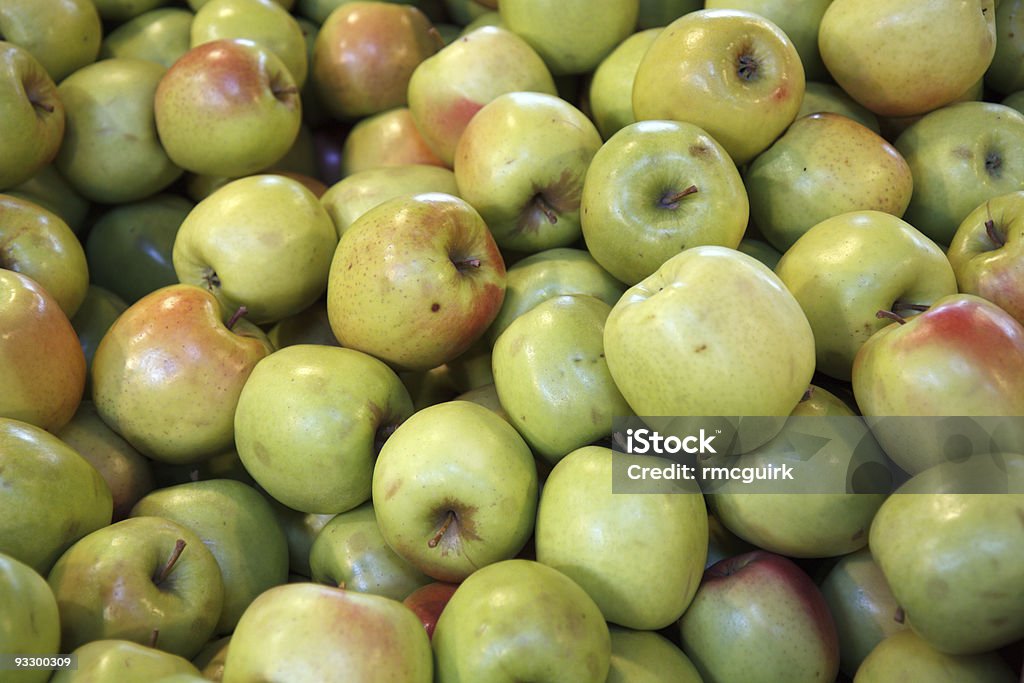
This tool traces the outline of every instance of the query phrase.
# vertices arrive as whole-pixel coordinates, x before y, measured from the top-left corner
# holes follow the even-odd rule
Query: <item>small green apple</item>
[[[90,202],[82,197],[59,172],[52,163],[41,169],[29,180],[7,191],[8,195],[32,202],[48,210],[62,218],[76,235],[84,234],[85,222],[91,207]]]
[[[595,69],[589,83],[588,96],[590,114],[603,138],[607,140],[619,130],[629,124],[635,122],[632,100],[633,85],[638,67],[645,53],[663,28],[657,27],[635,33],[622,41]]]
[[[611,642],[611,661],[607,683],[703,683],[699,673],[687,656],[675,645],[659,633],[650,631],[636,631],[613,626],[610,628]]]
[[[796,118],[815,113],[830,112],[846,116],[876,133],[880,132],[879,120],[877,116],[851,98],[839,87],[831,83],[812,81],[806,81],[805,86],[805,94]]]
[[[33,568],[8,555],[0,553],[0,608],[5,617],[0,622],[0,649],[6,657],[27,656],[47,656],[59,654],[60,635],[59,616],[56,601],[45,579]],[[26,670],[22,671],[5,671],[5,681],[12,683],[46,683],[50,678],[50,672],[45,670]]]
[[[197,674],[198,670],[183,657],[155,648],[121,639],[101,639],[84,644],[73,651],[78,661],[78,669],[63,669],[55,673],[50,683],[153,683],[167,676],[182,674]]]
[[[970,655],[955,655],[942,653],[930,646],[927,642],[910,630],[892,635],[879,642],[866,658],[853,679],[853,683],[906,683],[919,681],[933,683],[1017,683],[1017,677],[1003,659],[993,652]]]
[[[28,180],[54,159],[61,145],[65,130],[65,109],[54,82],[39,61],[26,49],[0,39],[0,114],[5,122],[0,141],[0,190],[12,188]]]
[[[42,64],[54,82],[58,83],[78,69],[94,62],[97,58],[100,49],[103,29],[100,17],[93,0],[6,0],[0,7],[0,35],[5,40],[25,48]]]
[[[99,58],[129,58],[142,59],[155,62],[169,69],[190,47],[190,32],[194,14],[189,10],[176,7],[167,7],[150,10],[119,25],[104,36]]]

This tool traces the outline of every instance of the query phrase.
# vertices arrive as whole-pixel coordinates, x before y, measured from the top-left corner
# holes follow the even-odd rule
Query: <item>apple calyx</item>
[[[737,73],[741,79],[748,82],[758,79],[759,63],[755,57],[745,51],[737,57]]]
[[[675,209],[679,207],[679,202],[684,198],[698,192],[697,185],[691,185],[680,191],[672,193],[667,193],[659,199],[659,206],[668,209]]]
[[[985,154],[984,167],[987,173],[991,176],[997,178],[1001,176],[1002,168],[1002,157],[999,153],[992,151]]]
[[[186,545],[185,539],[178,539],[172,552],[167,561],[160,570],[153,578],[154,584],[158,587],[167,579],[181,555]]]
[[[452,510],[448,510],[444,522],[432,538],[428,540],[428,547],[435,548],[441,541],[451,524],[457,522],[457,518],[456,513]]]
[[[236,311],[231,316],[226,323],[226,327],[229,331],[236,325],[238,321],[248,313],[248,308],[244,305],[240,305]]]

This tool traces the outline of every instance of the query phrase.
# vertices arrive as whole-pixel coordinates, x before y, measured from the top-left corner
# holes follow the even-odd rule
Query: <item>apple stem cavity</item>
[[[693,194],[695,194],[699,191],[696,185],[691,185],[680,191],[671,194],[667,194],[661,198],[659,202],[662,207],[672,209],[678,208],[679,202],[684,198]]]
[[[457,517],[454,511],[448,509],[444,522],[432,538],[428,542],[428,547],[435,548],[441,541],[451,524],[456,521]]]
[[[1005,237],[997,231],[994,221],[991,219],[986,220],[984,224],[986,229],[986,233],[989,239],[999,248],[1005,245]]]
[[[241,305],[232,315],[229,319],[226,324],[227,329],[231,330],[237,323],[238,321],[248,313],[248,309],[245,305]]]
[[[459,272],[464,272],[479,269],[482,263],[480,259],[476,258],[469,258],[465,259],[462,259],[452,262],[453,264]]]
[[[182,539],[178,539],[170,556],[159,572],[154,578],[154,582],[158,587],[167,579],[186,546],[186,541]]]
[[[549,223],[553,225],[558,222],[558,218],[557,214],[551,205],[546,200],[542,194],[539,193],[535,195],[533,202],[534,206],[545,216]]]

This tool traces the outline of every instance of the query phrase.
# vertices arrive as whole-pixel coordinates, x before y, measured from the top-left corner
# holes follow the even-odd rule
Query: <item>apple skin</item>
[[[64,220],[76,235],[83,235],[86,221],[91,208],[90,202],[81,196],[59,172],[52,163],[40,169],[31,179],[7,191],[8,195],[37,204],[57,215]]]
[[[0,416],[21,420],[51,431],[58,429],[70,420],[82,398],[86,380],[86,359],[71,323],[54,298],[32,279],[14,271],[0,269],[0,316],[5,332],[0,338],[0,384],[5,388],[0,397]]]
[[[243,386],[256,363],[273,350],[264,334],[252,324],[240,319],[231,330],[222,322],[226,315],[211,292],[191,285],[178,284],[159,289],[131,305],[110,328],[96,350],[92,370],[93,399],[104,421],[144,455],[164,463],[187,464],[199,462],[229,449],[233,445],[235,408]]]
[[[309,562],[309,556],[312,545],[316,537],[323,528],[335,515],[329,514],[303,513],[283,505],[268,495],[266,496],[271,505],[278,522],[285,534],[288,545],[290,574],[303,577],[307,580],[311,575],[311,570]]]
[[[48,582],[55,595],[61,615],[62,647],[69,650],[99,639],[122,639],[141,644],[150,643],[154,629],[159,629],[158,643],[159,649],[188,658],[194,656],[210,638],[222,610],[224,589],[217,561],[198,536],[184,526],[160,517],[134,517],[97,530],[80,539],[64,553],[49,572]],[[179,541],[186,543],[165,579],[158,583],[160,573],[174,555]]]
[[[116,294],[98,286],[90,284],[82,304],[70,320],[79,340],[86,359],[87,371],[91,368],[92,360],[99,342],[113,323],[127,307],[127,303]],[[92,392],[87,379],[86,396]]]
[[[738,166],[745,164],[770,145],[796,117],[804,94],[805,77],[798,53],[789,38],[773,23],[758,15],[745,11],[704,9],[686,14],[668,25],[652,43],[638,67],[633,90],[633,107],[636,120],[660,119],[681,120],[701,127],[725,148]],[[746,49],[737,54],[736,45],[745,45]]]
[[[169,69],[190,47],[190,31],[194,13],[186,9],[175,7],[164,7],[151,10],[137,16],[117,26],[104,36],[100,54],[100,59],[114,57],[144,59],[155,62]]]
[[[682,648],[699,670],[705,683],[804,681],[834,682],[839,670],[839,648],[834,621],[818,588],[798,566],[783,556],[758,550],[721,561],[707,570],[692,603],[679,622]]]
[[[398,107],[360,119],[346,135],[341,154],[341,173],[347,177],[364,170],[416,164],[444,167],[445,163],[428,146],[417,127],[408,107]]]
[[[0,33],[6,41],[25,47],[42,65],[57,84],[78,69],[94,62],[100,49],[103,30],[101,19],[94,3],[90,0],[9,0],[0,7]]]
[[[3,134],[0,138],[0,190],[14,187],[26,181],[54,159],[61,145],[65,130],[65,110],[54,83],[45,69],[30,52],[14,44],[0,40],[0,114],[5,122]]]
[[[699,673],[687,656],[674,644],[661,634],[650,631],[637,631],[611,626],[610,630],[612,651],[610,668],[607,683],[703,683]]]
[[[498,313],[504,297],[506,273],[503,258],[484,220],[466,201],[440,192],[394,198],[375,207],[358,218],[341,237],[331,266],[327,292],[328,313],[332,329],[341,345],[369,353],[400,369],[428,370],[458,356],[482,335]],[[383,261],[391,264],[383,270],[380,265]]]
[[[483,27],[466,33],[457,40],[422,62],[411,75],[408,88],[409,111],[424,141],[446,166],[453,166],[457,143],[470,119],[487,103],[506,92],[527,91],[556,95],[556,86],[544,62],[528,43],[513,32],[497,27]]]
[[[867,109],[853,100],[840,88],[832,83],[808,80],[805,84],[805,93],[797,118],[814,113],[829,112],[845,116],[853,120],[876,133],[880,133],[880,127],[878,117]]]
[[[433,672],[430,642],[417,616],[402,603],[380,596],[357,593],[311,583],[297,583],[272,588],[257,598],[243,616],[232,638],[224,668],[223,683],[251,683],[268,680],[286,680],[292,683],[344,683],[352,681],[379,681],[383,683],[430,683]],[[287,630],[281,630],[282,623],[291,624]]]
[[[637,69],[646,51],[662,29],[663,24],[658,27],[640,31],[624,39],[595,69],[587,90],[590,114],[603,138],[607,140],[619,130],[635,121],[632,100],[633,85]]]
[[[298,134],[301,121],[301,103],[295,82],[286,66],[268,49],[248,40],[234,39],[213,41],[192,48],[171,67],[160,81],[155,94],[155,118],[160,141],[173,162],[186,170],[196,173],[236,177],[254,173],[275,163],[290,149]]]
[[[956,276],[959,290],[964,293],[975,294],[996,304],[1020,322],[1024,323],[1024,227],[1024,191],[1018,191],[988,199],[968,215],[957,229],[946,254]]]
[[[749,205],[744,182],[729,155],[710,135],[695,125],[674,121],[640,121],[626,126],[604,143],[594,156],[587,170],[581,200],[581,225],[588,249],[594,258],[617,279],[632,285],[651,275],[667,260],[684,249],[708,243],[736,249],[748,225]]]
[[[1003,0],[995,3],[996,46],[992,61],[984,76],[985,85],[994,90],[1005,95],[1024,89],[1024,37],[1024,6],[1020,0]]]
[[[996,44],[995,3],[991,0],[919,2],[915,0],[882,1],[834,0],[825,12],[819,27],[818,42],[823,62],[839,86],[861,104],[880,116],[910,116],[935,110],[952,101],[983,76],[992,59]],[[943,65],[939,70],[930,66],[937,58]],[[957,60],[946,60],[943,55],[960,54]]]
[[[937,651],[912,631],[905,631],[891,635],[880,642],[866,658],[853,679],[853,683],[915,683],[919,681],[933,683],[1019,683],[1016,675],[996,653],[984,653],[973,655],[951,655]]]
[[[423,586],[410,593],[402,602],[413,611],[422,621],[428,637],[432,638],[438,619],[457,588],[458,584],[434,581]]]
[[[0,553],[0,607],[4,616],[0,623],[0,647],[7,656],[45,656],[58,654],[60,646],[59,615],[55,599],[44,578],[31,567],[10,556]],[[46,683],[50,677],[50,671],[5,672],[5,681],[12,683]]]
[[[77,670],[63,669],[55,673],[50,683],[115,683],[151,683],[164,680],[164,677],[189,674],[198,676],[198,670],[186,659],[177,655],[130,641],[118,639],[101,639],[84,644],[74,650],[79,665]]]

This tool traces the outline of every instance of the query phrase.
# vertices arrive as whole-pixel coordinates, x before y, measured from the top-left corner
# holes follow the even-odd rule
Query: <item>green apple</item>
[[[331,13],[322,24],[316,38],[310,74],[318,96],[332,116],[339,119],[356,119],[407,104],[408,81],[418,65],[443,47],[443,40],[422,11],[410,5],[381,2],[346,2]]]
[[[378,450],[397,426],[413,414],[411,399],[395,373],[382,362],[354,349],[315,345],[297,345],[278,350],[257,364],[241,392],[235,414],[235,442],[246,469],[268,494],[292,509],[314,513],[336,513],[355,508],[370,497],[372,471]]]
[[[94,466],[102,476],[111,493],[113,502],[113,521],[120,521],[128,516],[133,505],[155,487],[153,469],[149,461],[105,424],[100,417],[93,401],[84,400],[70,421],[55,433],[58,437]]]
[[[439,192],[457,196],[458,190],[453,173],[450,169],[419,163],[362,170],[347,175],[328,189],[320,200],[334,224],[339,238],[357,218],[383,202],[399,196],[435,192]]]
[[[682,649],[690,657],[706,683],[801,681],[831,683],[836,679],[839,665],[839,648],[833,619],[817,586],[794,562],[782,556],[758,550],[721,561],[707,570],[694,599],[679,623]]]
[[[341,171],[346,177],[364,170],[401,166],[409,164],[422,164],[442,167],[446,164],[431,150],[418,129],[408,107],[398,107],[364,117],[353,126],[345,138],[341,153]]]
[[[157,489],[193,482],[215,479],[230,479],[257,488],[256,482],[246,471],[236,450],[232,448],[196,463],[184,464],[173,464],[157,462],[153,462],[153,471]]]
[[[541,56],[554,75],[590,73],[618,45],[635,30],[639,12],[639,0],[609,0],[603,3],[598,13],[588,0],[501,0],[498,9],[504,26],[525,39]]]
[[[349,591],[379,595],[401,601],[417,589],[429,583],[431,579],[417,570],[392,550],[386,543],[379,529],[372,503],[368,501],[356,508],[339,514],[332,518],[315,537],[309,555],[312,581],[340,587]]]
[[[234,442],[234,414],[242,388],[257,362],[272,351],[266,336],[255,325],[239,319],[224,321],[227,316],[211,293],[193,285],[179,284],[162,288],[135,302],[120,316],[101,341],[95,353],[92,370],[93,399],[104,421],[141,453],[162,463],[193,464],[228,450]]]
[[[941,245],[947,245],[966,216],[987,199],[1021,189],[1024,178],[1024,156],[1019,153],[1024,145],[1024,114],[1004,105],[984,102],[964,102],[948,106],[928,114],[905,130],[895,141],[895,146],[908,162],[913,175],[914,192],[903,218]]]
[[[46,656],[59,654],[60,644],[59,616],[56,601],[46,581],[36,570],[12,557],[0,552],[0,604],[4,617],[0,622],[0,649],[6,657],[27,656]],[[12,683],[47,683],[51,672],[43,670],[25,670],[21,671],[5,671],[5,681]]]
[[[1024,33],[1024,3],[1020,0],[1004,0],[995,3],[995,15],[996,43],[994,55],[984,77],[985,84],[994,90],[1005,95],[1024,89]]]
[[[740,251],[748,255],[753,257],[770,268],[774,270],[782,256],[780,252],[768,243],[760,239],[745,236],[736,248]]]
[[[913,181],[910,167],[898,151],[878,134],[845,116],[832,113],[815,113],[797,119],[774,144],[753,160],[745,172],[744,179],[749,197],[751,218],[767,241],[784,253],[800,236],[817,223],[845,212],[871,210],[902,216],[911,200]]]
[[[0,268],[0,329],[5,330],[0,337],[0,384],[4,389],[0,396],[0,416],[24,421],[48,430],[56,430],[70,420],[82,398],[86,381],[86,361],[75,330],[55,299],[33,279],[16,272]]]
[[[84,249],[77,237],[60,217],[32,202],[0,193],[0,268],[20,273],[31,278],[44,288],[68,317],[74,316],[84,300],[88,289],[89,275]]]
[[[874,561],[869,549],[865,548],[856,552],[843,556],[827,573],[821,584],[822,593],[834,618],[839,638],[841,670],[849,676],[854,676],[864,659],[882,640],[908,628],[900,619],[899,607],[878,564]]]
[[[263,45],[276,55],[290,72],[297,87],[301,89],[306,81],[308,69],[306,42],[302,30],[294,17],[275,0],[208,0],[196,13],[191,26],[191,47],[222,39],[248,39]]]
[[[480,568],[465,580],[454,593],[438,620],[432,639],[437,680],[447,683],[494,683],[513,680],[535,680],[550,683],[605,683],[610,666],[611,640],[608,627],[598,607],[582,588],[562,573],[541,563],[523,559],[512,559]]]
[[[787,250],[774,270],[801,306],[814,332],[817,370],[841,380],[850,380],[854,357],[871,335],[891,323],[890,319],[876,317],[879,310],[907,316],[958,290],[955,275],[941,248],[908,223],[889,213],[865,210],[841,213],[814,225]]]
[[[870,129],[876,133],[880,132],[878,117],[861,105],[856,102],[840,88],[832,83],[812,81],[806,81],[805,86],[805,92],[797,118],[810,114],[824,112],[830,112],[843,115]]]
[[[325,298],[320,298],[317,302],[297,313],[287,317],[274,324],[267,333],[269,339],[275,349],[279,349],[296,344],[316,344],[330,346],[338,346],[337,341],[330,327]]]
[[[928,2],[913,0],[833,0],[821,19],[818,40],[822,60],[836,83],[856,101],[880,116],[909,116],[937,109],[957,98],[983,75],[992,60],[996,43],[994,0],[936,0]],[[944,58],[951,54],[960,55],[955,61]]]
[[[232,636],[224,636],[206,644],[191,661],[194,666],[200,670],[202,676],[211,681],[222,681],[224,665]]]
[[[633,107],[636,120],[659,119],[680,120],[699,126],[723,146],[738,166],[744,164],[768,147],[797,116],[804,93],[805,76],[800,58],[792,42],[778,26],[759,15],[744,11],[707,9],[689,13],[672,22],[652,43],[638,67],[633,90]]]
[[[482,3],[477,0],[444,0],[443,4],[450,18],[457,24],[464,26],[483,15],[494,11],[487,5]]]
[[[224,669],[223,683],[253,683],[270,680],[286,680],[290,683],[347,683],[351,681],[392,681],[406,683],[429,683],[433,678],[430,642],[420,621],[412,611],[401,603],[381,596],[360,593],[309,583],[296,583],[270,589],[257,598],[243,616],[232,638]]]
[[[211,0],[187,0],[187,3],[193,11],[197,11]],[[274,0],[286,10],[291,11],[295,4],[295,0]],[[319,2],[339,2],[339,0],[310,0],[309,1],[314,3]],[[340,0],[341,2],[350,1],[348,0]]]
[[[702,129],[692,124],[674,121],[640,121],[626,126],[609,139],[594,156],[584,180],[580,209],[583,235],[591,255],[612,275],[623,282],[633,285],[654,273],[664,262],[684,249],[710,244],[736,248],[747,227],[749,212],[747,193],[737,168],[722,146]]]
[[[690,12],[704,8],[703,0],[640,0],[637,27],[641,30],[657,27],[664,27],[676,19]]]
[[[505,269],[503,259],[485,221],[469,204],[455,196],[439,193],[395,197],[362,214],[342,235],[331,266],[327,292],[329,320],[340,344],[369,353],[401,369],[428,370],[458,356],[483,334],[500,310],[505,290]]]
[[[119,639],[100,639],[82,645],[73,651],[78,661],[78,669],[63,669],[55,674],[49,683],[152,683],[164,677],[179,674],[197,674],[198,670],[183,657],[145,645]]]
[[[97,218],[85,239],[85,249],[90,277],[93,282],[120,296],[129,304],[162,287],[178,283],[172,260],[173,245],[180,226],[194,206],[189,200],[173,194],[158,194],[140,201],[110,207]]]
[[[174,163],[190,172],[235,177],[254,173],[273,164],[283,157],[295,141],[301,122],[301,105],[298,88],[287,67],[273,52],[259,44],[243,39],[213,41],[191,48],[166,73],[158,85],[154,102],[157,132],[161,143]]]
[[[263,591],[286,582],[288,571],[288,554],[287,541],[268,502],[252,487],[229,478],[187,483],[154,491],[141,498],[132,508],[131,517],[161,517],[178,523],[194,532],[210,550],[219,565],[224,584],[223,606],[214,633],[218,635],[232,632],[244,610]]]
[[[425,407],[453,399],[458,392],[450,376],[448,365],[447,364],[426,370],[416,370],[400,372],[399,376],[410,395],[415,410],[419,410]]]
[[[718,562],[729,557],[734,557],[755,550],[756,548],[727,529],[713,513],[709,512],[708,516],[709,538],[707,559],[705,565],[705,569],[709,568]]]
[[[308,578],[312,574],[309,560],[310,552],[315,539],[326,525],[336,515],[330,514],[304,513],[284,506],[268,495],[268,499],[271,504],[278,522],[285,534],[289,550],[289,569],[292,574]]]
[[[486,338],[491,346],[513,320],[547,299],[565,295],[591,295],[613,306],[627,288],[602,268],[586,250],[562,247],[544,250],[521,259],[508,269],[507,276],[506,295],[499,313],[487,331]]]
[[[687,656],[675,645],[665,637],[655,632],[647,631],[636,631],[612,626],[610,630],[611,640],[611,660],[607,683],[703,683],[699,673]]]
[[[170,68],[190,47],[190,32],[194,14],[189,10],[176,7],[167,7],[150,10],[119,25],[104,36],[99,58],[131,58],[149,60]]]
[[[456,146],[470,119],[486,104],[504,93],[522,91],[556,94],[556,87],[547,66],[533,48],[517,34],[500,27],[482,27],[468,33],[423,61],[414,71],[408,84],[408,105],[416,126],[426,143],[449,168],[454,164]]]
[[[70,320],[81,344],[86,361],[87,373],[91,365],[95,350],[103,336],[116,319],[127,307],[127,303],[116,294],[98,286],[90,284],[82,304]]]
[[[854,683],[1015,683],[1019,680],[1006,662],[993,652],[970,655],[952,655],[937,651],[912,631],[904,631],[884,639],[872,650],[854,676]]]
[[[630,414],[630,408],[613,381],[604,358],[603,337],[606,319],[611,309],[610,304],[588,295],[566,295],[546,300],[514,320],[497,339],[492,354],[493,377],[500,403],[507,412],[509,420],[537,455],[554,464],[576,449],[611,435],[613,417]]]
[[[480,405],[490,410],[503,419],[508,421],[508,417],[507,413],[500,403],[495,386],[493,383],[481,386],[458,395],[455,400],[469,401]]]
[[[62,648],[70,650],[92,641],[104,639],[122,639],[141,644],[151,644],[154,630],[158,631],[157,646],[162,650],[188,658],[194,656],[213,633],[223,605],[224,587],[216,559],[195,533],[179,524],[159,517],[133,517],[94,531],[73,544],[57,561],[49,573],[48,582],[56,598],[61,617]]]
[[[271,323],[298,312],[313,304],[325,292],[331,261],[338,241],[333,223],[315,195],[298,181],[279,175],[257,175],[231,181],[202,201],[189,213],[177,232],[171,259],[180,282],[205,287],[216,296],[226,311],[246,306],[248,319],[258,324]]]
[[[581,194],[588,166],[602,144],[600,135],[592,122],[579,110],[561,98],[543,93],[513,92],[497,96],[474,115],[460,137],[455,151],[454,170],[460,195],[480,213],[501,248],[531,253],[545,249],[573,245],[581,236],[580,217]]]
[[[493,383],[493,379],[491,345],[485,337],[481,337],[463,354],[445,364],[444,368],[451,387],[457,392],[465,392]]]
[[[378,524],[388,546],[422,572],[441,581],[458,582],[485,565],[513,557],[524,547],[533,530],[538,494],[537,470],[530,449],[512,426],[489,410],[477,404],[453,400],[422,409],[400,425],[382,447],[373,471],[372,492]]]
[[[635,121],[632,102],[632,93],[636,72],[645,53],[663,28],[659,27],[638,32],[626,38],[606,56],[594,71],[589,83],[588,96],[590,114],[603,138],[607,140],[620,129]]]
[[[1006,96],[1001,102],[1001,103],[1014,109],[1024,114],[1024,89],[1023,89]]]
[[[814,341],[811,327],[797,301],[773,272],[752,257],[727,247],[703,246],[685,250],[668,260],[657,272],[628,290],[613,308],[605,325],[605,354],[613,378],[632,409],[640,416],[786,416],[792,411],[808,387],[814,367]]]
[[[101,18],[106,21],[115,23],[124,22],[156,8],[170,3],[170,0],[92,0],[96,6]]]
[[[99,14],[93,0],[6,0],[0,7],[0,34],[4,40],[26,48],[42,65],[57,84],[74,71],[95,61],[100,49],[103,30]]]
[[[964,293],[975,294],[995,303],[1019,321],[1024,322],[1024,291],[1020,286],[1024,273],[1024,257],[1016,253],[1024,243],[1024,191],[1018,191],[988,199],[968,215],[958,228],[951,241],[947,256],[956,276],[959,290]]]
[[[0,40],[0,114],[5,122],[3,133],[0,137],[0,190],[12,188],[28,180],[54,159],[62,142],[65,129],[65,110],[55,84],[39,61],[27,50],[17,45]]]
[[[613,452],[607,448],[591,446],[572,451],[555,465],[544,484],[537,514],[535,545],[538,561],[557,569],[580,585],[599,607],[606,620],[625,627],[643,630],[655,630],[667,627],[682,615],[695,595],[705,565],[709,535],[704,498],[695,486],[692,491],[673,490],[668,482],[658,492],[614,494],[611,487],[613,457],[644,463],[647,457]]]
[[[9,190],[7,194],[39,205],[62,218],[75,234],[82,235],[91,206],[61,175],[54,165],[50,164],[44,167],[29,180]]]

